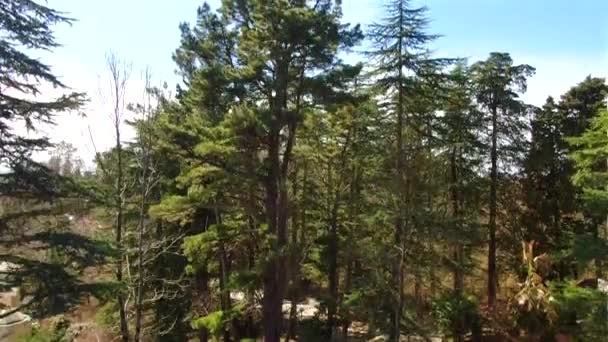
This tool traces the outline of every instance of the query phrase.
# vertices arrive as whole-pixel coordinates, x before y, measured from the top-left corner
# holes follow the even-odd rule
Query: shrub
[[[482,321],[477,302],[473,297],[458,296],[451,294],[446,294],[433,301],[432,306],[432,311],[441,332],[450,335],[457,333],[463,334],[470,332],[474,335],[480,334]]]

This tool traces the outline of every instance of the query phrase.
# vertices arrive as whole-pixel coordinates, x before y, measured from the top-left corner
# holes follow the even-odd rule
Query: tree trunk
[[[399,21],[400,37],[398,43],[399,56],[398,67],[399,86],[398,87],[398,100],[396,134],[396,161],[397,213],[395,220],[395,230],[394,234],[395,246],[397,253],[393,267],[392,286],[395,296],[391,321],[391,327],[389,337],[390,341],[398,341],[400,337],[400,324],[404,297],[403,288],[404,276],[403,271],[405,252],[403,248],[405,244],[403,240],[406,198],[404,149],[403,130],[405,125],[404,121],[404,98],[405,94],[403,82],[403,71],[404,61],[402,60],[403,44],[402,38],[403,34],[404,14],[402,10],[403,6],[400,6]]]
[[[142,318],[143,306],[142,308],[143,300],[143,288],[144,284],[143,280],[144,276],[143,265],[143,239],[145,227],[145,219],[146,197],[145,193],[142,193],[142,200],[140,204],[140,215],[138,224],[139,228],[138,235],[138,259],[137,263],[138,271],[138,277],[136,293],[135,331],[134,341],[139,342],[141,338]]]
[[[195,282],[196,298],[200,307],[200,309],[195,313],[199,316],[205,316],[210,313],[211,303],[209,283],[209,276],[207,264],[203,264],[195,271]],[[210,225],[217,223],[215,214],[210,211],[203,211],[199,210],[195,214],[190,226],[191,234],[198,234],[207,231]],[[200,342],[208,342],[210,335],[209,331],[205,328],[198,328],[197,335]]]
[[[256,236],[252,236],[249,244],[248,253],[248,272],[255,272],[256,262],[256,245],[254,240]],[[256,332],[256,328],[254,318],[254,314],[252,310],[248,310],[245,332],[247,338],[254,338],[257,336]],[[247,294],[247,303],[250,308],[255,307],[255,289],[250,289]],[[250,231],[253,232],[256,228],[256,226],[254,218],[252,213],[248,218]],[[250,193],[252,204],[253,202],[253,189]]]
[[[209,298],[209,290],[207,266],[203,265],[196,273],[196,289],[200,298],[202,306],[204,307],[205,311],[203,315],[209,314],[207,307],[206,302]],[[209,336],[209,331],[205,328],[200,328],[197,332],[199,342],[208,342]]]
[[[288,93],[290,72],[289,66],[291,55],[287,50],[274,56],[275,70],[274,95],[270,95],[269,100],[272,116],[269,127],[268,142],[268,172],[265,183],[266,197],[265,202],[268,233],[272,240],[271,253],[273,253],[265,268],[263,279],[264,284],[263,317],[264,342],[279,342],[283,325],[282,304],[286,287],[287,277],[286,248],[288,240],[289,194],[287,187],[287,180],[289,172],[289,165],[295,140],[297,121],[287,116],[288,108]],[[303,80],[304,75],[304,68],[299,77]]]
[[[137,263],[138,271],[138,277],[136,293],[135,332],[134,341],[139,342],[141,338],[142,322],[144,286],[143,252],[143,241],[146,228],[146,222],[145,222],[149,187],[148,176],[149,159],[146,151],[142,143],[142,149],[144,149],[144,156],[142,176],[141,197],[138,222],[138,236],[137,247],[138,259]]]
[[[489,310],[493,310],[495,305],[497,290],[496,246],[496,227],[497,205],[497,188],[498,184],[497,165],[497,139],[498,129],[497,125],[498,121],[498,112],[496,104],[492,109],[491,157],[491,171],[490,176],[491,180],[489,202],[489,235],[488,258],[488,281],[487,285],[488,293],[488,306]]]
[[[328,314],[327,325],[330,335],[330,340],[335,340],[336,320],[338,301],[338,260],[337,262],[338,254],[338,235],[337,211],[338,203],[334,203],[330,225],[328,248],[328,256],[329,260],[328,270],[329,292]]]
[[[345,272],[345,278],[344,291],[345,293],[349,293],[352,285],[352,261],[348,260]],[[343,341],[346,342],[348,341],[348,330],[351,322],[347,314],[346,317],[344,317],[343,322],[342,329]]]
[[[301,251],[301,249],[298,244],[298,231],[303,228],[298,226],[298,211],[299,209],[296,203],[298,191],[298,171],[297,167],[294,171],[294,178],[292,191],[294,200],[292,207],[292,223],[291,240],[292,250],[290,263],[291,291],[291,304],[289,316],[289,321],[286,336],[287,341],[296,339],[297,319],[297,304],[299,292],[299,262]]]
[[[269,140],[269,157],[270,169],[266,184],[266,213],[269,236],[273,239],[271,249],[272,255],[265,268],[263,280],[264,284],[263,315],[264,342],[279,342],[282,329],[282,302],[284,297],[286,278],[286,272],[284,250],[287,238],[287,197],[286,180],[282,177],[280,155],[280,128],[276,119],[280,114],[275,116],[271,125]]]
[[[116,267],[116,279],[119,284],[123,281],[123,257],[122,244],[123,222],[124,198],[123,188],[124,183],[122,152],[122,148],[120,130],[120,122],[115,122],[116,145],[117,157],[117,174],[116,197],[117,214],[115,231],[116,237],[116,245],[119,250],[119,254]],[[118,306],[119,305],[120,327],[122,342],[129,342],[129,334],[128,323],[125,305],[124,293],[120,290],[117,297]]]
[[[222,312],[228,312],[231,308],[230,292],[227,286],[229,277],[229,261],[225,245],[224,237],[220,233],[219,238],[219,275],[220,305]],[[224,328],[223,335],[223,342],[231,342],[231,337],[229,329]],[[215,209],[215,222],[220,225],[222,224],[222,218],[217,209]]]
[[[450,178],[451,182],[450,187],[450,209],[452,218],[456,223],[459,230],[461,227],[460,222],[459,201],[460,197],[459,192],[458,165],[457,167],[458,153],[458,147],[453,147],[450,156]],[[453,250],[454,274],[453,276],[454,284],[454,293],[457,298],[462,298],[464,287],[463,260],[463,245],[460,241],[456,241]],[[458,317],[456,326],[453,332],[454,342],[464,342],[464,317]]]
[[[219,271],[220,301],[221,308],[223,312],[227,312],[231,309],[230,292],[227,287],[228,279],[229,275],[228,274],[228,259],[225,248],[224,243],[220,241]],[[223,336],[223,342],[230,342],[231,340],[230,330],[225,328],[224,327]]]
[[[423,311],[423,295],[422,291],[423,287],[423,280],[419,270],[420,266],[416,266],[417,268],[415,271],[415,279],[414,290],[416,310],[416,317],[418,320],[422,320],[424,312]]]

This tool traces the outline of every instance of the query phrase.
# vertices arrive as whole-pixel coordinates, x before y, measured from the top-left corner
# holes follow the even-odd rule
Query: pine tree
[[[607,217],[602,217],[608,206],[608,191],[606,187],[608,155],[606,148],[608,141],[608,114],[607,110],[602,110],[597,117],[592,120],[589,128],[581,136],[570,138],[569,141],[575,149],[571,155],[576,167],[576,171],[573,177],[574,184],[582,188],[582,197],[588,207],[596,216],[595,228],[592,237],[583,248],[587,249],[587,254],[591,252],[595,261],[596,274],[599,279],[603,274],[603,263],[606,259],[606,238],[608,234],[608,228],[600,226],[608,223],[599,223]]]
[[[213,164],[205,159],[215,153],[205,147],[225,136],[228,125],[218,127],[242,93],[239,83],[229,76],[227,70],[231,69],[236,58],[235,31],[228,26],[226,17],[220,15],[205,3],[197,11],[197,24],[192,28],[186,23],[180,24],[181,44],[173,56],[186,88],[178,87],[177,102],[165,101],[155,127],[155,134],[157,138],[156,152],[171,157],[163,162],[164,178],[161,203],[152,207],[152,215],[162,223],[164,237],[171,241],[171,236],[185,235],[185,243],[189,246],[185,255],[191,259],[190,271],[195,285],[191,290],[198,294],[191,308],[196,316],[205,317],[222,309],[228,313],[227,290],[221,294],[214,292],[209,283],[217,275],[218,248],[206,248],[203,244],[219,244],[217,233],[223,229],[218,224],[217,219],[225,215],[224,210],[217,207],[233,206],[234,202],[221,202],[218,196],[218,189],[212,186],[217,182],[223,182],[220,176],[214,173]],[[169,308],[175,311],[174,315],[186,315],[189,308],[183,304],[189,294],[182,289],[177,299],[178,306],[173,306],[168,299],[159,303],[156,315],[160,324],[173,324],[173,319],[164,312]],[[162,278],[181,279],[185,273],[188,260],[164,260],[169,263],[176,263],[181,266],[164,269]],[[202,342],[211,337],[209,329],[198,324],[198,337]],[[193,258],[191,251],[196,251],[200,247],[214,253],[205,258]],[[234,187],[244,184],[235,178]],[[231,158],[224,156],[227,162]],[[226,285],[223,277],[222,286]]]
[[[394,341],[398,340],[403,309],[403,302],[405,242],[404,238],[408,231],[408,217],[413,214],[407,207],[412,203],[407,194],[408,182],[406,171],[409,167],[406,162],[413,157],[406,155],[407,148],[404,134],[409,125],[407,116],[414,111],[406,109],[406,97],[413,98],[417,79],[430,77],[436,69],[450,61],[432,58],[428,45],[439,37],[426,32],[429,21],[426,15],[427,7],[414,8],[409,0],[392,0],[385,5],[386,17],[382,22],[371,25],[368,35],[374,49],[366,54],[375,62],[373,70],[377,86],[385,92],[387,111],[394,116],[394,138],[395,144],[392,158],[395,162],[392,168],[394,181],[393,185],[396,207],[394,211],[394,249],[401,251],[393,258],[392,283],[394,308],[391,317],[390,339]]]
[[[455,300],[463,300],[465,295],[465,277],[470,266],[470,257],[467,252],[477,239],[480,203],[476,200],[481,192],[480,179],[479,173],[481,169],[483,152],[486,147],[481,139],[481,133],[483,126],[483,117],[475,104],[473,86],[469,69],[465,62],[461,61],[452,70],[445,86],[445,97],[443,101],[443,115],[438,119],[439,123],[437,129],[438,141],[438,147],[444,157],[447,176],[447,214],[445,238],[452,252],[449,269],[453,272],[453,291],[449,296]],[[465,319],[460,316],[453,332],[454,339],[461,342],[464,338],[465,328]]]
[[[310,105],[306,101],[306,82],[313,70],[321,71],[336,63],[337,47],[350,47],[361,37],[357,30],[351,31],[339,23],[341,11],[339,5],[333,6],[333,1],[322,0],[313,5],[303,1],[276,0],[270,3],[263,1],[250,1],[244,2],[224,1],[224,10],[238,27],[240,40],[237,44],[241,66],[236,68],[239,76],[245,80],[250,92],[247,97],[258,104],[253,112],[256,118],[262,124],[264,134],[259,138],[265,142],[264,172],[263,177],[265,221],[268,227],[266,234],[269,244],[269,256],[263,271],[264,294],[263,305],[263,316],[264,340],[269,342],[280,341],[282,315],[281,308],[287,282],[285,249],[287,245],[289,215],[288,210],[290,201],[288,189],[289,173],[297,131],[304,107]]]
[[[0,223],[2,259],[17,265],[17,269],[10,273],[1,287],[22,286],[22,295],[30,297],[19,307],[4,311],[0,316],[5,317],[26,307],[38,315],[53,314],[66,310],[94,287],[80,282],[76,274],[81,268],[101,262],[107,251],[106,246],[69,231],[70,225],[68,218],[79,215],[90,207],[82,199],[92,199],[91,192],[69,177],[72,167],[66,162],[64,170],[52,170],[41,162],[34,160],[34,154],[45,151],[52,146],[49,138],[43,135],[40,129],[52,126],[56,115],[76,110],[82,105],[85,99],[83,94],[68,91],[67,86],[52,72],[51,67],[31,55],[41,51],[50,51],[59,46],[54,36],[53,28],[61,23],[69,24],[74,21],[63,13],[29,0],[2,0],[0,4],[0,86],[0,196],[3,201]],[[52,87],[66,91],[65,95],[52,99],[45,91]],[[12,234],[19,230],[18,239]],[[37,253],[31,253],[35,244]]]
[[[490,184],[489,199],[488,278],[488,305],[491,310],[495,306],[498,276],[496,262],[496,244],[497,216],[499,199],[498,194],[499,177],[498,168],[508,169],[508,162],[517,156],[518,150],[522,145],[525,122],[521,120],[527,112],[527,107],[519,100],[517,91],[526,91],[527,78],[534,74],[535,69],[528,65],[513,65],[513,61],[508,53],[491,53],[487,60],[475,63],[471,68],[476,91],[477,102],[484,108],[487,120],[491,125],[490,144]]]
[[[468,237],[470,241],[471,226],[476,221],[475,204],[474,199],[479,188],[478,173],[481,167],[481,157],[484,145],[480,138],[483,120],[481,114],[474,104],[474,93],[467,64],[460,63],[452,71],[448,83],[444,111],[439,130],[439,137],[446,152],[449,190],[449,203],[450,221],[455,225],[456,246],[454,252],[454,290],[457,295],[462,295],[464,282],[464,265],[465,257],[463,249]]]
[[[285,266],[290,202],[288,189],[297,128],[311,99],[317,100],[319,85],[332,80],[324,78],[324,70],[335,64],[337,46],[351,46],[361,34],[338,23],[340,12],[328,1],[321,1],[314,7],[303,1],[276,1],[271,4],[255,1],[225,1],[220,13],[215,15],[206,4],[199,11],[199,20],[194,30],[182,25],[182,45],[174,56],[187,87],[178,91],[178,103],[160,120],[173,136],[169,138],[180,164],[180,175],[177,184],[182,190],[164,200],[154,211],[159,218],[184,223],[205,222],[205,228],[186,240],[186,250],[193,267],[220,280],[219,304],[215,313],[210,313],[195,322],[202,328],[220,320],[224,337],[239,338],[235,324],[225,320],[231,315],[228,278],[251,279],[231,286],[252,295],[261,280],[265,287],[263,310],[265,340],[278,341],[281,324],[281,305],[287,283]],[[177,210],[187,210],[179,218],[171,217]],[[197,213],[210,213],[208,217],[197,217]],[[244,251],[237,246],[248,246]]]
[[[15,195],[26,193],[50,194],[58,191],[57,186],[45,167],[32,159],[32,153],[42,151],[52,146],[49,139],[43,136],[32,138],[20,133],[20,128],[35,132],[44,124],[53,124],[53,117],[59,113],[78,109],[84,100],[83,94],[71,93],[58,98],[42,101],[35,98],[43,95],[43,87],[67,88],[52,72],[50,67],[37,59],[29,56],[25,51],[50,50],[59,46],[54,37],[52,26],[63,23],[69,23],[73,21],[62,13],[30,0],[2,0],[0,4],[0,28],[4,34],[0,44],[0,83],[2,87],[0,94],[0,166],[11,171],[0,174],[0,195]]]

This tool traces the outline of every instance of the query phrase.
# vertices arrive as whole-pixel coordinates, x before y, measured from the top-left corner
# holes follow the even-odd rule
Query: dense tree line
[[[76,198],[80,210],[104,223],[101,236],[113,246],[91,241],[102,263],[111,261],[113,282],[102,286],[110,325],[122,340],[202,341],[260,339],[271,342],[287,339],[336,341],[350,338],[353,326],[363,324],[369,337],[385,334],[391,342],[403,335],[450,335],[455,341],[480,340],[485,335],[548,341],[558,334],[569,334],[588,342],[606,334],[604,294],[576,285],[583,279],[599,281],[606,269],[606,145],[608,138],[605,104],[608,88],[604,79],[589,76],[558,99],[549,97],[540,109],[520,99],[536,69],[513,59],[507,52],[491,52],[486,59],[472,63],[457,56],[434,56],[431,45],[439,36],[428,32],[427,9],[406,0],[388,0],[383,19],[367,28],[343,23],[340,0],[224,0],[218,10],[204,4],[198,9],[196,24],[181,23],[181,42],[172,56],[182,81],[174,92],[150,87],[148,76],[140,104],[124,104],[130,69],[113,56],[108,57],[115,143],[111,150],[97,152],[94,172],[84,173],[71,145],[61,144],[46,165],[33,161],[31,153],[51,146],[47,139],[28,139],[13,133],[11,124],[22,119],[31,130],[35,122],[51,123],[51,114],[79,107],[83,95],[71,94],[51,102],[35,102],[15,97],[14,92],[37,94],[41,80],[62,86],[46,67],[13,47],[44,48],[56,47],[49,25],[71,19],[30,1],[0,1],[0,26],[9,33],[0,46],[3,57],[0,134],[0,163],[10,171],[3,173],[0,185],[2,199],[72,203]],[[16,213],[0,212],[3,243],[9,244],[10,216],[32,222],[36,213]],[[297,306],[311,297],[318,301],[316,316],[302,318]],[[367,48],[356,65],[347,64],[342,57],[363,45]],[[120,138],[127,112],[134,114],[127,124],[137,135],[132,142]],[[56,261],[54,270],[76,277]],[[31,265],[12,255],[14,263]],[[64,235],[54,241],[69,244]]]

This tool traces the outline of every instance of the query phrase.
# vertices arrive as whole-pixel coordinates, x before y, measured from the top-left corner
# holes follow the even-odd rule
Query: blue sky
[[[529,81],[529,90],[524,99],[539,106],[548,95],[558,96],[587,75],[606,76],[608,69],[608,0],[421,0],[414,3],[428,6],[431,23],[430,32],[444,35],[434,46],[437,55],[449,57],[469,57],[472,62],[486,57],[489,52],[496,51],[510,52],[517,63],[527,63],[537,68],[537,75]],[[85,155],[91,153],[87,127],[94,127],[95,135],[103,136],[96,144],[100,149],[108,147],[111,139],[101,104],[96,99],[100,82],[99,76],[104,74],[104,53],[112,51],[133,64],[132,88],[140,88],[139,71],[147,66],[151,68],[156,84],[167,81],[172,89],[177,81],[171,56],[179,42],[178,24],[184,21],[193,22],[196,17],[196,8],[203,3],[199,0],[177,0],[171,1],[149,0],[48,0],[49,6],[67,12],[79,21],[70,27],[66,25],[57,28],[57,39],[65,45],[44,58],[67,83],[76,89],[88,92],[92,100],[86,110],[89,115],[87,119],[65,118],[58,120],[60,129],[52,132],[56,137],[76,143]],[[383,0],[343,0],[343,10],[346,22],[367,24],[381,19]],[[218,7],[220,0],[210,0],[211,7]]]

